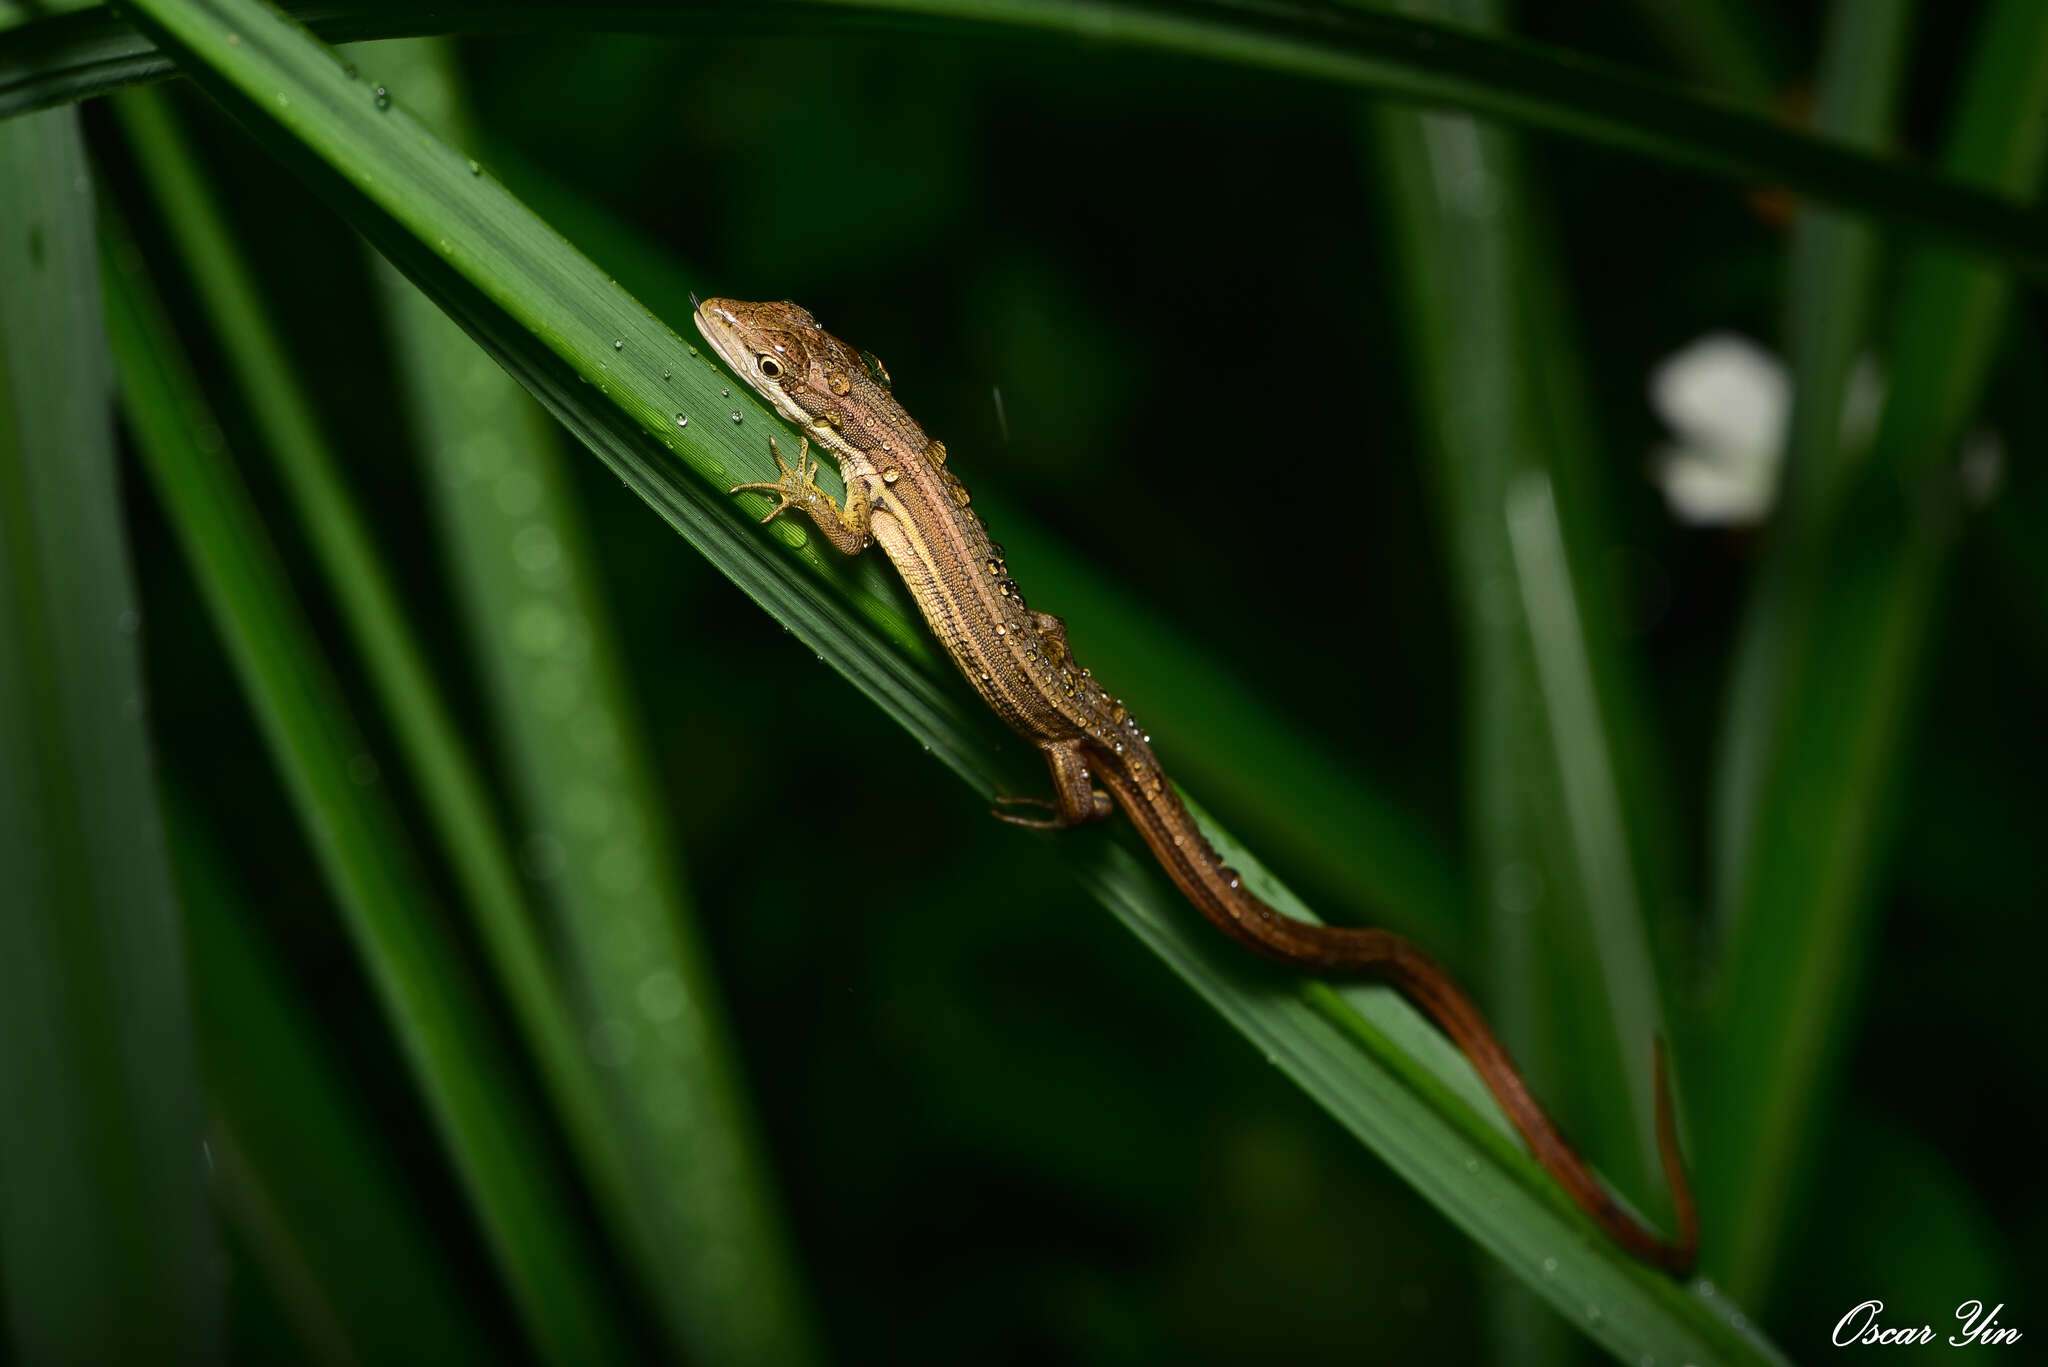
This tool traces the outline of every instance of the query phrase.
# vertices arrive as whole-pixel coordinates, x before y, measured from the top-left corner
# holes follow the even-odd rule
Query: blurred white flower
[[[1675,519],[1694,525],[1752,526],[1766,520],[1774,507],[1785,450],[1794,387],[1781,361],[1770,351],[1735,333],[1708,333],[1657,364],[1649,380],[1650,402],[1676,439],[1656,449],[1651,470]],[[1867,448],[1875,437],[1886,391],[1879,364],[1867,355],[1856,362],[1844,387],[1839,441],[1851,451]],[[2006,452],[1999,432],[1977,427],[1963,437],[1954,469],[1961,493],[1970,504],[1980,507],[1996,496],[2003,479]]]
[[[1650,376],[1649,395],[1653,407],[1677,440],[1658,449],[1651,469],[1675,518],[1696,525],[1751,525],[1767,518],[1775,495],[1791,405],[1791,386],[1783,365],[1773,354],[1742,336],[1725,332],[1706,335],[1658,363]]]
[[[1777,356],[1737,333],[1710,333],[1659,363],[1650,377],[1650,402],[1678,439],[1657,449],[1652,471],[1675,518],[1696,525],[1755,525],[1768,517],[1774,504],[1784,455],[1793,384]],[[1874,437],[1885,393],[1878,363],[1866,356],[1856,361],[1844,390],[1839,440],[1849,448],[1862,448]]]

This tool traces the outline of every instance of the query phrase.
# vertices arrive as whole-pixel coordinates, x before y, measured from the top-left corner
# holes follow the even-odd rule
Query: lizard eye
[[[774,357],[763,353],[758,360],[759,369],[762,375],[770,380],[779,378],[783,372],[782,364]]]

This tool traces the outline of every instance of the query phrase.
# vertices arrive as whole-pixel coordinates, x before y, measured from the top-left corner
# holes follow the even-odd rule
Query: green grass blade
[[[97,279],[93,194],[76,114],[64,110],[0,126],[0,777],[0,1133],[0,1316],[18,1362],[212,1360],[220,1349],[220,1308],[201,1156],[202,1118],[181,940],[151,774],[136,623],[110,418],[111,374]]]
[[[395,100],[379,100],[330,53],[253,0],[139,0],[137,10],[188,71],[420,283],[564,422],[728,575],[983,793],[1026,760],[956,678],[941,687],[893,644],[901,615],[891,601],[870,601],[851,575],[811,570],[817,552],[796,528],[757,529],[720,486],[766,474],[765,439],[773,419],[726,378],[454,150],[440,143]],[[1414,1011],[1383,990],[1345,993],[1273,974],[1200,923],[1162,880],[1098,833],[1054,842],[1079,861],[1096,892],[1245,1032],[1520,1276],[1630,1360],[1770,1361],[1773,1350],[1714,1303],[1636,1264],[1597,1236],[1499,1129],[1469,1068]],[[1259,886],[1289,912],[1299,905],[1259,874]],[[796,556],[776,552],[778,540],[802,544]]]
[[[1761,0],[1630,0],[1640,22],[1655,35],[1672,62],[1701,86],[1756,109],[1767,109],[1787,81],[1782,38],[1776,30],[1775,9]]]
[[[621,1361],[628,1353],[575,1210],[548,1154],[541,1123],[525,1100],[469,982],[468,969],[453,955],[390,806],[350,772],[361,750],[347,711],[282,577],[256,514],[218,443],[203,444],[194,433],[213,431],[173,336],[154,306],[131,253],[111,247],[106,259],[110,330],[128,411],[154,485],[185,550],[331,887],[529,1333],[545,1360],[560,1362]]]
[[[0,0],[0,88],[7,92],[0,106],[8,115],[92,98],[130,85],[151,82],[170,74],[168,64],[125,18],[109,6],[82,0]]]
[[[1557,1009],[1535,913],[1556,914],[1560,885],[1547,848],[1531,777],[1550,772],[1526,627],[1512,600],[1513,567],[1503,509],[1515,444],[1508,437],[1526,421],[1527,388],[1509,379],[1522,359],[1512,260],[1504,260],[1507,138],[1462,118],[1374,108],[1361,119],[1362,160],[1376,179],[1393,240],[1387,259],[1405,308],[1411,382],[1450,583],[1455,587],[1464,691],[1461,734],[1474,919],[1486,934],[1486,1004],[1496,1027],[1547,1106],[1610,1171],[1634,1169],[1634,1142],[1609,1130],[1588,1136],[1564,1084],[1573,1074],[1558,1066]],[[1533,1363],[1567,1361],[1577,1343],[1528,1291],[1496,1277],[1486,1287],[1488,1342],[1496,1360]],[[1446,202],[1433,187],[1455,148],[1474,193]],[[1600,1058],[1600,1076],[1615,1080],[1614,1059]]]
[[[616,1121],[606,1112],[605,1091],[549,960],[481,773],[467,749],[373,540],[341,475],[341,461],[322,432],[310,395],[291,367],[289,347],[262,303],[260,286],[245,263],[161,92],[135,90],[113,102],[138,163],[263,436],[278,473],[406,758],[406,768],[456,876],[469,914],[593,1189],[622,1242],[645,1249],[653,1245]]]
[[[1601,1039],[1618,1065],[1607,1118],[1602,1128],[1611,1132],[1633,1129],[1642,1170],[1637,1178],[1655,1180],[1653,1041],[1667,1035],[1649,952],[1641,878],[1627,828],[1629,807],[1616,766],[1609,716],[1596,684],[1581,604],[1587,589],[1575,577],[1553,482],[1545,472],[1519,473],[1506,492],[1508,539],[1534,661],[1535,695],[1541,703],[1555,786],[1561,798],[1556,833],[1568,838],[1576,904],[1545,920],[1563,933],[1590,941],[1596,968],[1566,1000],[1579,1019],[1572,1035]],[[1593,1071],[1584,1045],[1572,1054],[1575,1072]]]
[[[549,848],[547,889],[588,1037],[605,1045],[613,1115],[632,1159],[633,1194],[653,1237],[636,1253],[675,1344],[690,1359],[722,1363],[800,1363],[818,1356],[747,1106],[729,1028],[665,833],[672,828],[645,760],[649,747],[625,686],[621,652],[589,569],[588,541],[554,425],[511,379],[412,285],[379,262],[385,308],[460,603],[498,719],[496,734],[518,791],[526,840]],[[372,58],[429,122],[472,142],[445,44],[419,41],[379,46]]]
[[[738,23],[778,32],[793,23],[910,23],[990,36],[1055,37],[1228,63],[1434,105],[1459,108],[1746,182],[1779,183],[1860,212],[1949,238],[2041,277],[2048,272],[2048,226],[2038,209],[1899,160],[1864,153],[1786,129],[1772,119],[1715,100],[1679,94],[1655,79],[1559,50],[1375,11],[1337,11],[1307,4],[1145,3],[1138,0],[766,0],[740,8],[718,3],[605,6],[606,27],[672,31]],[[62,20],[79,32],[75,72],[66,42],[30,24],[0,35],[0,116],[104,90],[111,79],[161,73],[80,15]],[[305,6],[329,39],[594,25],[591,10],[558,4],[450,3],[426,9],[387,2]]]
[[[1646,749],[1640,707],[1624,705],[1626,665],[1600,618],[1583,547],[1612,545],[1597,488],[1563,306],[1537,283],[1559,269],[1546,259],[1509,136],[1459,117],[1380,110],[1368,121],[1369,163],[1382,177],[1396,248],[1388,260],[1407,305],[1408,342],[1452,581],[1457,586],[1467,679],[1465,742],[1478,906],[1488,930],[1499,1024],[1545,1100],[1630,1191],[1659,1192],[1663,1181],[1655,1156],[1650,1042],[1664,1031],[1646,924],[1650,889],[1668,877],[1644,868],[1651,842],[1629,828],[1645,821],[1639,766],[1624,764],[1623,748]],[[1512,1361],[1554,1359],[1569,1350],[1512,1295],[1493,1298],[1496,1344]]]
[[[2010,288],[1997,273],[1950,253],[1929,250],[1910,259],[1898,289],[1889,393],[1873,451],[1847,473],[1799,571],[1812,577],[1786,591],[1809,606],[1788,614],[1780,656],[1776,735],[1731,903],[1723,987],[1716,1007],[1721,1051],[1700,1153],[1710,1214],[1725,1233],[1713,1252],[1716,1269],[1739,1294],[1766,1288],[1813,1141],[1813,1115],[1836,1086],[1854,980],[1875,936],[1874,887],[1915,684],[1926,653],[1957,527],[1955,452],[1985,382]],[[1987,10],[1949,140],[1947,161],[1956,172],[2022,195],[2037,188],[2048,153],[2048,8],[2017,0]]]
[[[1744,616],[1714,782],[1714,886],[1721,899],[1733,897],[1756,825],[1758,795],[1773,743],[1777,682],[1784,652],[1798,649],[1800,606],[1788,598],[1793,583],[1813,583],[1814,532],[1828,522],[1842,483],[1839,415],[1857,354],[1869,345],[1879,253],[1878,234],[1868,223],[1810,210],[1795,225],[1788,271],[1787,359],[1796,383],[1779,505],[1784,509],[1776,544]],[[1912,0],[1839,0],[1833,9],[1817,92],[1816,124],[1821,131],[1858,145],[1880,145],[1886,140],[1903,73],[1913,10]]]
[[[281,1302],[292,1308],[308,1352],[323,1360],[368,1364],[408,1360],[478,1365],[495,1360],[490,1337],[460,1295],[456,1280],[367,1112],[306,1005],[292,989],[292,973],[266,941],[257,918],[231,877],[229,861],[197,812],[172,789],[166,803],[171,850],[186,911],[218,1207],[252,1250]]]
[[[1501,134],[1456,118],[1383,111],[1377,117],[1375,164],[1385,170],[1416,371],[1454,583],[1458,585],[1469,686],[1466,727],[1478,889],[1490,916],[1503,1018],[1546,1096],[1569,1098],[1565,1111],[1636,1190],[1659,1186],[1651,1126],[1650,1040],[1663,1030],[1645,928],[1644,874],[1624,813],[1641,805],[1625,796],[1614,745],[1619,716],[1594,667],[1588,587],[1566,536],[1605,546],[1610,538],[1581,529],[1591,509],[1565,509],[1562,495],[1586,481],[1567,477],[1561,444],[1545,440],[1549,409],[1539,334],[1556,330],[1534,316],[1527,222],[1513,150]],[[1578,1042],[1569,1069],[1556,1062],[1568,1039]]]

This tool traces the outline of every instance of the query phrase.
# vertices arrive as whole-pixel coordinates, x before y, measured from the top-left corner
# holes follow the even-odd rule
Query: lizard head
[[[790,301],[752,302],[715,298],[698,302],[694,316],[697,328],[730,369],[786,418],[816,432],[828,429],[851,445],[867,448],[915,434],[909,449],[922,449],[922,434],[889,395],[887,373],[878,362],[825,331],[807,311]]]
[[[716,298],[699,302],[694,316],[698,329],[732,371],[786,417],[808,425],[828,406],[817,401],[817,396],[834,396],[829,376],[836,370],[843,372],[848,361],[858,370],[858,354],[822,329],[808,312],[792,302],[753,302]]]

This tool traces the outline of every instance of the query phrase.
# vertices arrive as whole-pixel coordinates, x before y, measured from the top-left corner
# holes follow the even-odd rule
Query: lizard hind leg
[[[1114,807],[1107,793],[1095,788],[1082,741],[1043,742],[1040,746],[1047,759],[1054,786],[1053,799],[1002,797],[991,813],[1003,821],[1036,829],[1062,830],[1104,819],[1113,813]],[[1051,815],[1041,818],[1024,816],[1003,809],[1016,806],[1029,806],[1048,811]]]

